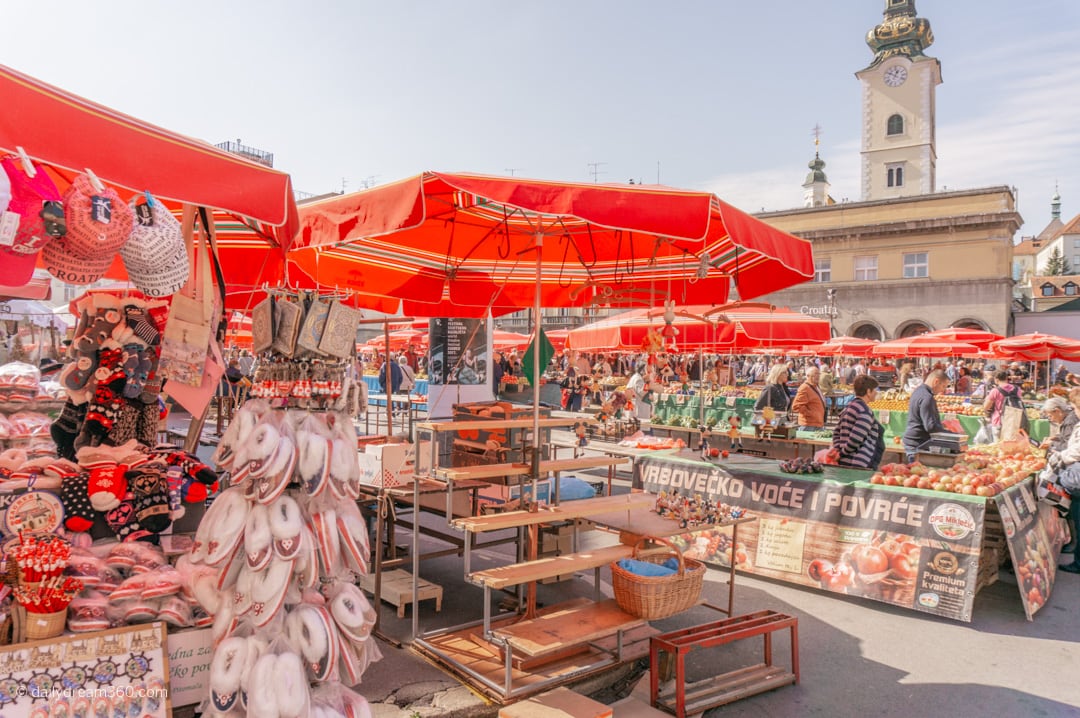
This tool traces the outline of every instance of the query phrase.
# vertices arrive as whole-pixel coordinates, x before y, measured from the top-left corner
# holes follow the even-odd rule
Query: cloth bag
[[[196,387],[201,385],[210,347],[215,331],[215,296],[209,256],[212,251],[212,229],[204,225],[206,240],[200,241],[202,233],[195,233],[196,208],[185,204],[182,220],[182,230],[188,250],[190,269],[188,281],[180,291],[173,296],[168,317],[162,337],[159,367],[160,375],[171,382]]]

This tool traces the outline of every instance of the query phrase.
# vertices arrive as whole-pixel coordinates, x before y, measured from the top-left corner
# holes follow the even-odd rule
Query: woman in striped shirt
[[[853,383],[855,397],[842,412],[833,434],[832,450],[837,454],[837,463],[842,466],[875,470],[881,461],[885,446],[883,437],[884,429],[878,422],[868,404],[876,395],[878,384],[874,377],[864,374],[856,377]]]

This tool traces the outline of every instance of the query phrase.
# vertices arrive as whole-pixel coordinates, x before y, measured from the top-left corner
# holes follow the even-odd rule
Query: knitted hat
[[[96,189],[86,174],[76,177],[64,195],[64,205],[68,232],[45,246],[49,251],[43,254],[46,267],[54,276],[70,284],[90,284],[103,276],[111,264],[114,256],[130,237],[134,221],[133,211],[111,187]],[[102,211],[106,203],[110,210]]]
[[[147,198],[150,207],[148,225],[141,220],[136,221],[128,242],[120,250],[128,276],[138,289],[148,296],[159,297],[172,295],[187,283],[189,272],[189,261],[180,223],[172,213],[160,202]],[[131,199],[131,207],[134,212],[137,204],[144,197],[138,196]]]
[[[52,241],[53,237],[46,233],[43,219],[41,215],[44,201],[60,201],[60,194],[46,172],[39,167],[32,179],[24,171],[17,158],[7,157],[0,161],[0,172],[8,181],[9,201],[5,209],[19,215],[19,225],[12,245],[0,247],[0,284],[11,286],[21,286],[27,283],[32,276],[38,253]]]

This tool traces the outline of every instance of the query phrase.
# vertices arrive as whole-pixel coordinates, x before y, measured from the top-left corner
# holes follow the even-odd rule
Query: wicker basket
[[[672,555],[678,559],[679,567],[675,574],[655,577],[638,575],[624,569],[614,562],[610,565],[615,599],[621,609],[632,615],[648,620],[665,618],[689,609],[698,601],[702,589],[706,568],[700,561],[684,558],[681,551],[670,541],[655,537],[641,538],[634,547],[633,558],[660,565]],[[663,544],[671,551],[667,554],[637,555],[646,540]]]
[[[25,629],[25,636],[27,641],[45,639],[58,636],[64,631],[67,615],[67,608],[63,610],[50,613],[40,613],[26,612]]]

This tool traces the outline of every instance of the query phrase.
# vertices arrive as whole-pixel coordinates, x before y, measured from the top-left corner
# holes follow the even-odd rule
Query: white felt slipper
[[[277,700],[278,718],[307,718],[310,711],[310,689],[304,673],[302,662],[299,656],[293,653],[284,653],[279,655],[273,669],[273,682],[274,690]]]
[[[281,561],[274,559],[265,571],[253,575],[251,591],[252,603],[250,617],[256,627],[260,628],[268,624],[282,608],[289,584],[293,568],[293,561]]]
[[[229,638],[222,641],[215,650],[210,669],[210,691],[211,703],[214,709],[221,712],[228,712],[237,707],[240,695],[241,680],[246,663],[249,646],[246,638]]]
[[[258,486],[257,499],[260,503],[267,504],[271,503],[281,496],[291,481],[293,476],[297,460],[297,450],[293,440],[287,436],[282,436],[279,450],[264,476],[255,482]]]
[[[246,687],[248,707],[247,715],[262,718],[280,718],[281,714],[278,709],[278,700],[275,685],[276,678],[275,669],[278,658],[277,654],[267,653],[260,657],[251,670]],[[300,675],[304,675],[301,669]]]
[[[358,509],[354,511],[349,510],[355,508],[355,504],[347,502],[342,504],[337,516],[340,542],[346,565],[353,570],[361,574],[368,574],[370,551],[366,525]]]
[[[343,633],[339,632],[337,637],[339,642],[338,650],[339,658],[339,679],[342,684],[349,687],[357,685],[361,681],[362,671],[356,652],[349,638]]]
[[[252,588],[254,584],[256,572],[252,570],[245,564],[241,569],[231,593],[234,614],[238,617],[244,616],[252,607]]]
[[[291,496],[282,495],[269,508],[269,526],[273,538],[272,545],[274,554],[280,559],[288,561],[296,558],[301,548],[301,535],[304,526],[303,513],[299,505]]]
[[[324,575],[335,576],[340,568],[340,549],[336,513],[333,509],[329,509],[311,514],[312,525],[317,542],[319,559],[322,563]]]
[[[299,589],[304,590],[312,588],[318,583],[319,569],[317,550],[317,543],[311,531],[305,523],[301,535],[301,548],[296,560],[295,569]]]
[[[232,610],[232,602],[228,600],[224,600],[214,618],[212,625],[212,640],[216,644],[230,636],[236,629],[238,621]]]
[[[342,690],[341,695],[343,706],[346,718],[372,718],[372,713],[371,708],[367,700],[360,694],[350,690]]]
[[[248,567],[256,571],[264,569],[269,562],[273,554],[272,547],[273,538],[270,527],[270,516],[268,508],[261,504],[255,504],[250,507],[244,533],[244,549]]]
[[[240,570],[246,566],[246,560],[242,548],[238,545],[224,562],[218,567],[217,584],[219,590],[226,591],[230,590],[235,584],[239,576]]]
[[[346,500],[351,496],[347,486],[353,473],[352,465],[358,463],[355,445],[349,446],[343,439],[336,439],[332,441],[329,474],[330,489],[334,497],[339,500]]]
[[[375,623],[376,617],[375,611],[361,590],[353,584],[342,584],[337,592],[328,604],[335,622],[340,630],[352,640],[357,643],[361,643],[369,637]]]
[[[249,439],[243,448],[243,454],[245,458],[249,476],[253,478],[259,478],[264,475],[268,466],[280,444],[280,435],[276,428],[267,423],[260,423],[252,433]]]
[[[300,604],[292,610],[286,623],[289,639],[299,652],[310,677],[317,682],[324,682],[329,679],[338,659],[338,637],[331,618],[325,609],[305,604]]]
[[[300,431],[297,435],[297,442],[300,449],[300,453],[297,470],[304,491],[310,496],[315,497],[321,495],[327,487],[329,475],[329,466],[332,442],[316,434]]]
[[[242,539],[249,505],[239,490],[229,489],[217,497],[211,505],[203,519],[203,523],[208,523],[212,526],[208,542],[205,563],[212,566],[217,566],[227,559],[239,545]]]

